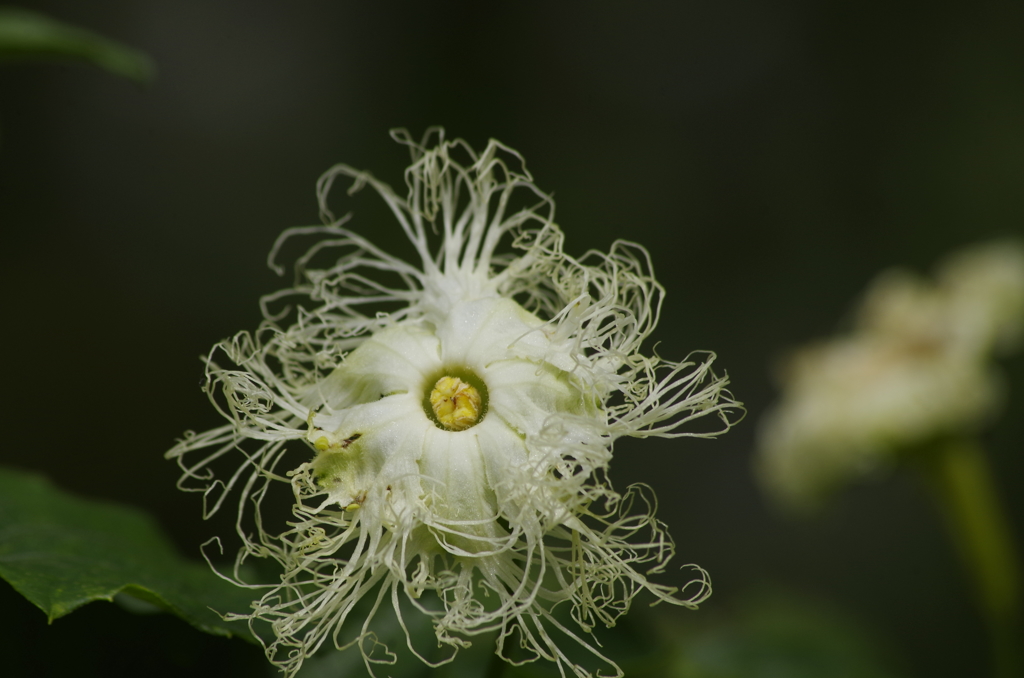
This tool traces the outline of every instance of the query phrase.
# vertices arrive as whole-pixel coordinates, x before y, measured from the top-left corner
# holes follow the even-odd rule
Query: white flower
[[[761,420],[758,464],[766,488],[784,502],[798,507],[813,505],[846,480],[896,460],[896,455],[948,435],[961,435],[978,429],[997,412],[1001,399],[1001,380],[991,362],[992,353],[1012,347],[1024,326],[1024,247],[1009,240],[978,246],[956,254],[939,269],[934,284],[901,269],[885,272],[871,285],[860,307],[852,334],[800,349],[789,360],[782,375],[783,395],[781,402]]]
[[[645,575],[663,570],[675,547],[656,518],[650,491],[637,485],[620,497],[604,478],[616,438],[687,436],[683,423],[713,413],[726,431],[740,410],[711,369],[712,354],[676,363],[639,352],[657,322],[663,293],[643,247],[620,240],[609,253],[589,252],[578,260],[564,254],[551,199],[536,189],[518,153],[492,140],[480,155],[462,141],[445,141],[442,130],[431,130],[420,145],[400,130],[392,135],[412,151],[405,200],[368,173],[338,164],[320,179],[317,192],[326,226],[290,229],[279,238],[270,259],[297,238],[313,236],[317,240],[298,261],[296,286],[263,298],[265,322],[253,336],[244,332],[216,346],[207,361],[207,391],[229,424],[185,439],[167,453],[183,467],[182,487],[206,492],[209,514],[219,509],[231,490],[238,490],[238,532],[245,542],[239,562],[250,556],[276,559],[283,571],[279,582],[267,588],[248,619],[271,622],[274,634],[267,655],[290,675],[328,639],[343,647],[338,631],[364,595],[375,601],[368,619],[348,619],[367,664],[394,661],[369,630],[380,605],[391,605],[400,619],[409,603],[431,618],[438,642],[455,652],[473,636],[497,630],[499,655],[513,642],[581,677],[590,673],[570,660],[552,634],[580,644],[607,662],[586,635],[597,622],[611,626],[643,589],[665,602],[693,607],[711,592],[705,572],[697,567],[692,593],[650,582]],[[369,185],[384,199],[419,257],[417,267],[386,253],[333,217],[327,206],[328,191],[339,176],[353,179],[349,194]],[[268,510],[267,491],[290,483],[294,502],[290,523]],[[579,628],[574,630],[553,618],[552,609],[566,604]],[[213,470],[231,455],[241,463],[222,480]],[[507,235],[519,255],[496,253]],[[221,367],[219,352],[237,367]]]

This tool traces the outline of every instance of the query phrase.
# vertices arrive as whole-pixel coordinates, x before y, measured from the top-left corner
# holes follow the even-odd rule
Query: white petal
[[[359,403],[372,402],[387,394],[422,390],[426,376],[440,369],[440,350],[438,338],[428,331],[417,326],[403,325],[385,329],[376,333],[346,357],[342,365],[318,385],[316,392],[317,402],[324,402],[331,408],[340,409]]]
[[[517,431],[525,435],[536,435],[550,416],[559,413],[582,413],[584,409],[583,397],[580,391],[571,385],[567,374],[546,364],[536,364],[523,360],[505,360],[491,363],[481,375],[488,385],[490,393],[489,410]]]
[[[512,300],[494,297],[463,302],[455,305],[443,323],[437,325],[436,334],[441,343],[442,360],[446,364],[462,365],[480,371],[490,362],[512,357],[518,344],[529,345],[548,342],[540,328],[544,323]]]
[[[444,431],[435,427],[427,432],[423,441],[423,451],[419,463],[426,507],[433,515],[432,525],[443,547],[454,553],[476,553],[493,549],[495,545],[493,539],[503,532],[497,521],[496,497],[486,480],[484,461],[478,437],[472,430],[457,432]]]

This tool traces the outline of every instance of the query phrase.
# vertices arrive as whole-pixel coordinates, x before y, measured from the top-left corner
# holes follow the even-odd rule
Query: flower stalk
[[[934,490],[952,539],[972,579],[979,607],[989,626],[992,644],[994,674],[995,678],[1009,678],[1024,675],[1024,655],[1020,639],[1024,636],[1021,613],[1021,565],[1010,527],[1001,508],[989,465],[981,447],[976,441],[966,438],[947,438],[920,456],[921,465]]]

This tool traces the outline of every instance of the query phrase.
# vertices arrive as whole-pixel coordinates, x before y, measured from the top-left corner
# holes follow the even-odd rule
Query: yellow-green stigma
[[[445,429],[453,431],[462,431],[475,425],[479,420],[482,413],[481,395],[477,388],[457,377],[447,376],[442,376],[435,384],[429,396],[430,403],[437,420]]]

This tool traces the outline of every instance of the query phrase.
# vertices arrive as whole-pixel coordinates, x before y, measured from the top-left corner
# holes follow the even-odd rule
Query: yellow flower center
[[[437,420],[447,429],[453,431],[462,431],[475,425],[479,419],[482,411],[480,392],[473,386],[456,377],[448,376],[442,376],[435,384],[429,396],[430,403]]]

